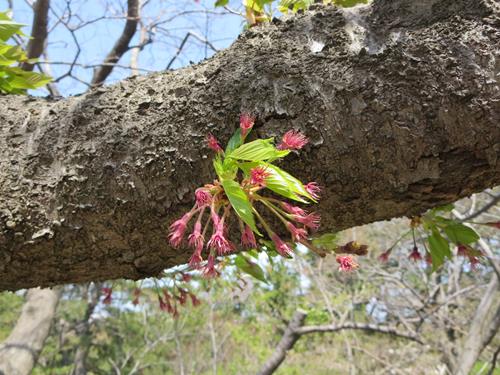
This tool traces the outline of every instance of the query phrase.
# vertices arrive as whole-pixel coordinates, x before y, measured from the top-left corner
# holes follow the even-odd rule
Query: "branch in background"
[[[178,48],[175,54],[171,59],[167,65],[165,70],[169,70],[174,62],[180,54],[189,38],[190,37],[192,37],[198,40],[203,43],[207,46],[211,48],[214,52],[218,52],[215,46],[208,40],[202,37],[191,31],[190,31],[186,33],[186,34]]]
[[[27,293],[25,302],[18,320],[14,328],[7,339],[0,346],[0,374],[6,374],[26,375],[30,374],[32,369],[35,364],[49,332],[62,289],[58,287],[53,289],[30,289]]]
[[[297,333],[298,329],[303,326],[307,313],[301,310],[297,310],[286,328],[284,333],[274,352],[262,367],[258,374],[259,375],[268,375],[273,374],[285,359],[287,352],[291,350],[300,337],[301,334]]]
[[[34,14],[31,33],[31,37],[28,43],[27,50],[27,54],[28,58],[39,58],[44,51],[48,33],[47,29],[48,27],[48,13],[50,5],[50,0],[37,0],[33,7]],[[26,62],[21,65],[23,70],[27,71],[31,71],[34,69],[34,65]]]
[[[113,70],[113,64],[117,63],[120,59],[129,49],[129,44],[133,37],[136,31],[139,18],[139,0],[128,0],[127,20],[123,32],[112,49],[106,57],[103,63],[103,65],[96,69],[92,78],[91,85],[96,86],[103,84],[103,83]]]
[[[393,327],[375,325],[375,324],[349,322],[338,325],[333,324],[329,325],[303,326],[307,313],[299,309],[295,314],[285,330],[283,335],[274,352],[258,373],[258,375],[268,375],[273,374],[285,359],[287,352],[292,349],[295,344],[302,335],[313,333],[319,333],[336,332],[344,330],[361,330],[376,333],[388,334],[392,336],[411,340],[423,345],[422,341],[418,336],[400,331]]]

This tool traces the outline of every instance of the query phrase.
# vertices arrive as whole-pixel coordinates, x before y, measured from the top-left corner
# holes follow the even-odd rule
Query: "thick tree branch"
[[[312,140],[300,156],[288,156],[285,167],[304,180],[317,180],[326,189],[318,209],[323,215],[322,231],[331,231],[402,215],[413,215],[500,183],[500,102],[498,50],[500,12],[490,0],[456,0],[451,7],[448,1],[377,0],[372,5],[346,10],[316,4],[310,12],[246,31],[229,49],[198,65],[174,71],[129,79],[111,87],[97,88],[87,94],[59,101],[20,97],[0,97],[0,281],[0,290],[117,278],[140,278],[159,274],[162,269],[187,261],[189,250],[168,248],[166,237],[168,225],[193,203],[193,189],[212,180],[211,154],[203,141],[209,131],[226,142],[237,126],[238,113],[251,110],[259,116],[256,131],[261,136],[281,135],[291,127],[304,131]]]
[[[91,84],[95,86],[101,85],[111,73],[115,64],[119,61],[122,56],[128,51],[130,42],[135,34],[139,20],[139,9],[140,7],[139,0],[128,0],[127,19],[125,26],[119,38],[105,59],[102,65],[95,69]]]
[[[50,5],[50,0],[37,0],[33,7],[33,14],[34,14],[31,33],[31,38],[28,43],[27,50],[27,56],[30,58],[39,58],[44,51],[48,33],[48,13]],[[22,63],[22,69],[28,71],[32,71],[34,67],[34,64],[26,63]]]

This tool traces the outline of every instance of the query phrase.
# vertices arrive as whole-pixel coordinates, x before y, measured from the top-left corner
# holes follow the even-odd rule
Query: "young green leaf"
[[[440,267],[443,264],[446,257],[451,258],[452,256],[449,246],[449,243],[442,236],[436,228],[434,228],[431,235],[428,238],[429,245],[432,262],[432,270],[434,271]]]
[[[230,154],[236,149],[242,145],[243,141],[242,137],[241,136],[241,129],[237,129],[236,131],[230,139],[226,148],[225,153],[226,156]]]
[[[265,283],[267,282],[264,271],[262,269],[259,265],[253,262],[242,254],[238,254],[235,258],[234,262],[237,268],[246,273],[250,275],[256,279]]]
[[[326,233],[312,240],[312,244],[317,247],[327,250],[334,251],[338,246],[338,234],[336,233]]]
[[[456,224],[449,225],[444,228],[444,231],[450,240],[451,241],[456,244],[461,244],[466,245],[478,241],[480,237],[473,229],[467,226],[460,223],[454,223]]]
[[[258,139],[254,141],[244,144],[235,149],[228,157],[235,159],[241,160],[252,161],[264,161],[264,160],[280,158],[285,156],[290,152],[287,150],[281,151],[276,149],[272,142],[272,138],[268,139]]]
[[[247,195],[238,182],[228,179],[222,179],[221,182],[225,192],[232,206],[237,214],[255,233],[260,234],[255,224],[254,216],[253,216],[251,203],[250,203]]]

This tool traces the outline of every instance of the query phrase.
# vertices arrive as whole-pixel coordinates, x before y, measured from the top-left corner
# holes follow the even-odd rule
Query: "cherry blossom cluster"
[[[321,188],[315,181],[303,184],[292,176],[284,178],[294,182],[278,184],[276,175],[285,173],[270,163],[293,150],[301,150],[308,142],[306,136],[294,129],[285,133],[277,146],[271,146],[262,139],[243,146],[247,146],[245,155],[242,148],[233,152],[234,158],[230,159],[228,149],[224,150],[213,135],[208,135],[208,147],[216,153],[218,179],[197,189],[195,193],[195,203],[191,209],[170,226],[169,242],[175,249],[185,245],[193,250],[189,263],[190,268],[201,270],[205,277],[214,277],[218,275],[217,264],[217,257],[224,256],[246,249],[258,248],[258,238],[271,241],[277,253],[288,258],[293,254],[292,243],[300,243],[310,248],[314,248],[309,239],[310,234],[316,231],[320,224],[320,215],[306,210],[283,199],[278,199],[279,194],[289,197],[303,203],[315,202],[320,198]],[[247,113],[240,115],[240,127],[235,138],[239,146],[244,144],[247,136],[255,123],[255,118]],[[228,183],[224,184],[224,174],[232,173],[235,177]],[[239,241],[235,241],[234,231],[239,230]],[[283,238],[277,233],[288,233],[289,239]],[[273,227],[271,221],[282,225],[279,229]],[[274,216],[276,220],[266,219],[269,215]],[[223,171],[221,165],[233,172]],[[256,223],[252,226],[252,219],[256,217]],[[248,205],[238,207],[241,202]],[[341,269],[353,268],[346,265]],[[271,191],[278,194],[265,194]],[[236,165],[236,172],[231,170]]]

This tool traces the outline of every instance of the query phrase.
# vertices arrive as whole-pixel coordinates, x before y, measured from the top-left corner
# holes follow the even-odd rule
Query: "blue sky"
[[[218,49],[225,48],[232,43],[243,28],[243,20],[240,16],[228,13],[220,8],[214,8],[214,0],[197,2],[193,0],[181,1],[159,0],[150,0],[145,7],[142,15],[145,23],[149,23],[159,19],[166,21],[155,29],[153,34],[154,43],[144,48],[139,57],[138,66],[142,73],[165,70],[168,63],[175,54],[179,45],[188,31],[207,39]],[[67,63],[72,62],[77,51],[77,47],[70,31],[61,23],[56,23],[57,18],[71,10],[73,17],[66,22],[71,28],[106,14],[108,19],[103,19],[81,28],[74,32],[79,41],[81,49],[77,62],[84,65],[95,65],[101,62],[122,31],[125,20],[116,16],[124,14],[126,7],[126,0],[52,0],[51,4],[54,12],[50,12],[48,50],[49,61],[60,63],[50,66],[52,77],[57,78],[69,70]],[[198,62],[212,55],[214,51],[194,38],[190,38],[181,54],[173,63],[172,68],[179,68],[193,62]],[[32,11],[27,0],[13,0],[13,19],[27,25],[23,31],[29,35],[32,18]],[[63,95],[73,95],[87,91],[87,86],[68,76],[57,83],[59,89]],[[89,82],[92,75],[92,68],[75,67],[73,71],[76,78]],[[130,74],[130,70],[116,67],[107,82],[109,83],[122,79]],[[121,58],[120,65],[130,66],[130,51]],[[241,11],[241,1],[234,0],[230,2],[230,8]],[[0,0],[0,10],[8,9],[8,0]],[[131,44],[136,45],[139,41],[139,31]],[[45,95],[46,91],[40,91],[35,94]],[[70,7],[66,6],[69,1]]]

